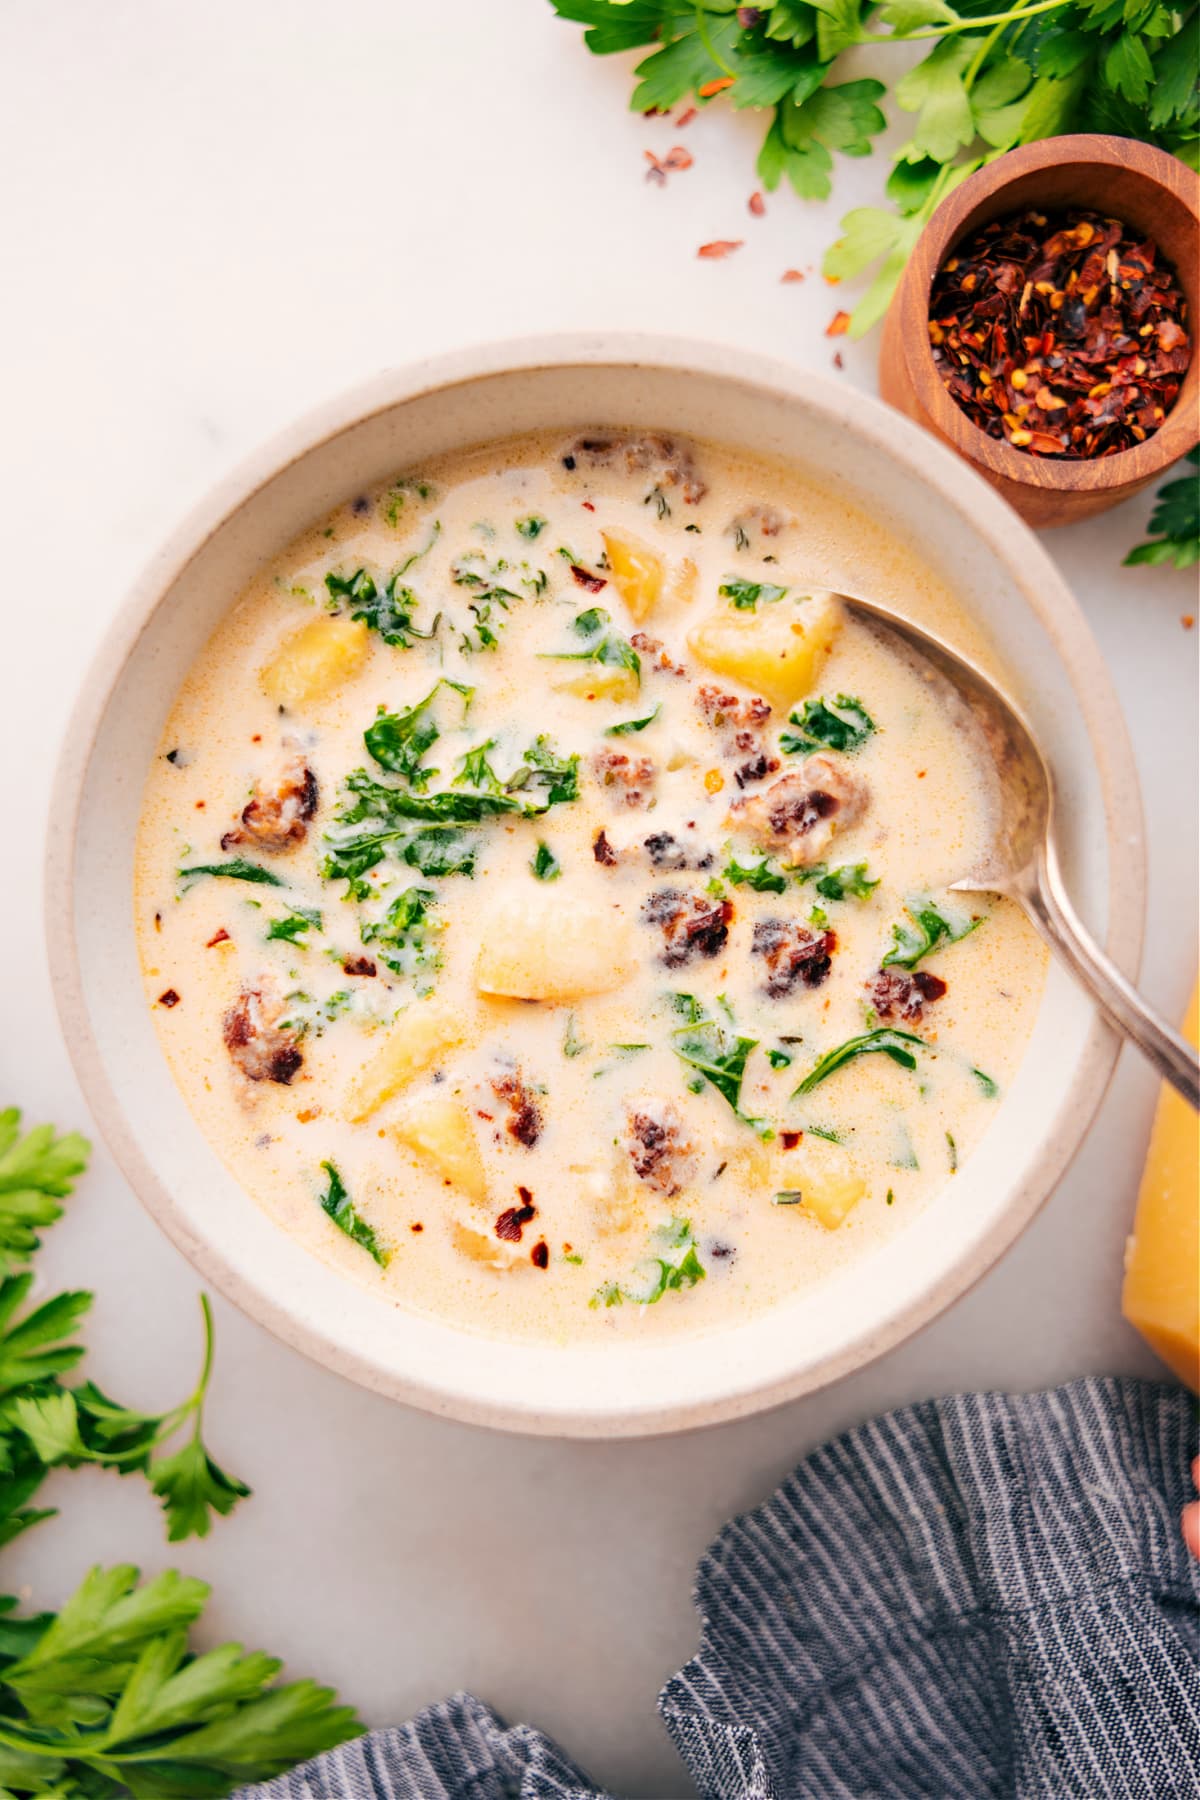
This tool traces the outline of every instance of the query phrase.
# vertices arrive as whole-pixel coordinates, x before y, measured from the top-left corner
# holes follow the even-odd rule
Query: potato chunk
[[[260,683],[269,698],[282,707],[298,707],[319,698],[356,675],[366,658],[370,630],[365,622],[321,615],[288,636],[260,673]]]
[[[393,1022],[381,1044],[356,1073],[346,1093],[345,1115],[356,1124],[368,1117],[401,1088],[464,1038],[464,1020],[441,1001],[433,999],[414,1003]]]
[[[561,1002],[614,989],[626,980],[632,969],[632,937],[629,924],[613,907],[585,901],[566,894],[513,890],[499,897],[486,921],[476,963],[476,986],[482,994],[518,999]]]
[[[867,1185],[864,1179],[856,1173],[846,1151],[836,1145],[819,1142],[819,1147],[806,1139],[799,1151],[787,1154],[784,1165],[787,1188],[799,1190],[802,1196],[801,1209],[829,1231],[838,1228],[865,1194]]]
[[[607,551],[612,582],[634,620],[641,624],[653,611],[661,596],[664,573],[664,558],[632,534],[606,531],[601,534]]]
[[[497,1238],[488,1225],[456,1217],[451,1228],[452,1243],[457,1250],[469,1259],[499,1272],[510,1272],[519,1262],[529,1266],[527,1244],[507,1242]]]
[[[459,1101],[434,1095],[419,1105],[414,1104],[392,1129],[396,1141],[412,1150],[452,1187],[475,1203],[482,1204],[487,1201],[487,1183],[483,1164],[468,1109]]]
[[[818,594],[796,606],[786,600],[764,606],[756,611],[740,611],[726,604],[710,614],[688,634],[688,646],[700,662],[716,673],[743,684],[784,710],[812,689],[842,624],[841,607],[831,594]]]
[[[576,695],[589,700],[596,699],[624,702],[636,700],[639,690],[639,677],[635,671],[617,664],[587,663],[578,672],[554,682],[557,691]]]

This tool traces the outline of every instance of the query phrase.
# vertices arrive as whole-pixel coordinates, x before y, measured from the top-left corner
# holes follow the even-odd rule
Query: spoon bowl
[[[1200,1058],[1189,1044],[1156,1015],[1085,930],[1066,893],[1055,837],[1056,814],[1054,776],[1028,722],[1017,706],[990,677],[940,639],[894,611],[856,596],[840,595],[841,602],[898,647],[946,690],[984,746],[995,779],[992,836],[977,864],[950,885],[955,892],[996,892],[1018,902],[1051,949],[1086,989],[1113,1030],[1133,1042],[1194,1109],[1200,1110]]]

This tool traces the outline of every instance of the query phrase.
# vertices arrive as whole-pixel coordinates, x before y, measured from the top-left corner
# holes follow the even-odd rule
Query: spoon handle
[[[1110,1025],[1139,1048],[1163,1079],[1170,1083],[1194,1109],[1200,1110],[1200,1060],[1194,1047],[1156,1015],[1090,936],[1073,909],[1064,887],[1052,846],[1021,885],[1019,897],[1031,921],[1091,996]]]

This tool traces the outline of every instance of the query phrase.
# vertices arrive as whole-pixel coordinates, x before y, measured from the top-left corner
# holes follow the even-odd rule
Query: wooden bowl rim
[[[945,387],[934,363],[928,340],[900,332],[901,352],[912,388],[937,430],[963,455],[1009,481],[1046,492],[1095,493],[1138,487],[1159,475],[1196,446],[1200,433],[1188,420],[1194,410],[1200,371],[1200,349],[1190,320],[1193,356],[1174,406],[1157,432],[1133,448],[1098,459],[1055,459],[1031,456],[988,434],[970,419]],[[1070,134],[1015,148],[968,177],[941,202],[923,230],[907,266],[900,292],[916,290],[926,317],[933,280],[945,254],[971,212],[983,202],[1029,174],[1071,163],[1115,167],[1181,202],[1200,226],[1200,178],[1182,161],[1163,150],[1137,142],[1138,158],[1150,160],[1158,168],[1132,167],[1127,147],[1133,141],[1106,134]]]

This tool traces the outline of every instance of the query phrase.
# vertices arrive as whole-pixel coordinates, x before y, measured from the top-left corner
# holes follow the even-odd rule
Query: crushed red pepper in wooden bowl
[[[1156,244],[1139,238],[1122,222],[1080,209],[1052,215],[1029,209],[985,225],[956,247],[937,274],[931,289],[929,327],[933,360],[946,389],[972,421],[990,436],[1038,457],[1092,458],[1112,455],[1142,442],[1160,428],[1178,395],[1191,355],[1185,299],[1173,270],[1162,263]]]

